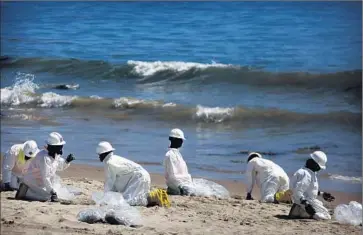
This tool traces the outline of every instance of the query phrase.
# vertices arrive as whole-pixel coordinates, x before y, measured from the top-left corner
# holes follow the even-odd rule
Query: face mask
[[[312,159],[308,159],[306,163],[306,167],[314,172],[317,172],[321,170],[320,166]]]
[[[170,148],[174,148],[178,149],[182,147],[183,141],[184,140],[176,138],[170,137],[169,136],[170,143],[171,141],[170,146]]]
[[[247,163],[253,159],[259,156],[257,154],[253,154],[250,156],[249,157],[247,161]]]
[[[99,158],[102,163],[104,160],[111,152],[107,152],[105,153],[99,154]]]
[[[48,154],[48,155],[54,158],[57,156],[61,156],[63,153],[62,148],[63,150],[63,145],[57,146],[53,145],[49,145],[47,146]]]

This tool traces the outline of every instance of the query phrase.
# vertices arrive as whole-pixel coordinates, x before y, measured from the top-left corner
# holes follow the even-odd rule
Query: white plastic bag
[[[336,207],[334,211],[334,216],[337,221],[342,224],[345,224],[358,225],[362,224],[362,205],[359,203],[355,201],[351,201],[348,205],[344,204],[341,204]]]
[[[219,198],[229,198],[230,195],[228,190],[224,187],[221,185],[209,180],[199,178],[195,178],[194,180],[193,178],[193,185],[189,187],[191,188],[191,192],[195,194],[196,196],[213,197],[213,196]]]
[[[111,224],[115,224],[136,227],[141,225],[141,217],[139,212],[136,208],[129,205],[124,199],[121,193],[113,192],[93,192],[92,197],[98,207],[83,210],[78,214],[77,219],[83,222],[94,223],[94,221],[99,222],[101,217],[101,221],[107,222]]]

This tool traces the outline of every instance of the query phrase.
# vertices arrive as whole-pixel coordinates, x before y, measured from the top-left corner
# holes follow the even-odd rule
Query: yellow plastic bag
[[[169,208],[171,205],[171,203],[168,194],[167,196],[167,191],[165,189],[161,189],[160,188],[152,190],[149,194],[150,199],[156,203],[160,206]]]
[[[292,197],[292,192],[289,188],[289,190],[279,192],[275,194],[275,197],[276,201],[280,202],[285,203],[291,204],[292,202],[291,195]]]

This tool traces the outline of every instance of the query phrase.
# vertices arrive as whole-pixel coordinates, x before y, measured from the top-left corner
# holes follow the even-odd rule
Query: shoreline
[[[69,168],[62,172],[57,173],[63,178],[86,178],[102,182],[104,182],[104,168],[85,164],[72,164]],[[231,195],[237,195],[244,199],[246,195],[246,184],[240,181],[233,180],[217,180],[206,178],[222,185],[229,191]],[[346,204],[352,201],[356,201],[362,204],[362,193],[348,193],[333,191],[329,191],[336,199],[334,202],[328,203],[327,207],[333,208],[342,203]],[[152,186],[166,187],[165,182],[164,175],[157,173],[150,173]],[[254,190],[252,196],[257,200],[259,197],[259,188],[254,186]],[[195,176],[192,178],[199,178],[201,177]],[[321,190],[324,191],[324,189]]]

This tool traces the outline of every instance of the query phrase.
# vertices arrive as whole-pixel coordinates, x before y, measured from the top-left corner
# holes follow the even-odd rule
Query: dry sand
[[[139,207],[143,221],[143,226],[139,228],[131,228],[120,225],[98,224],[90,224],[79,222],[76,217],[79,211],[84,208],[92,207],[91,193],[95,191],[101,191],[103,187],[103,169],[89,166],[74,165],[61,174],[64,184],[70,185],[80,189],[83,193],[70,203],[31,202],[14,200],[15,192],[1,192],[1,234],[27,234],[31,235],[40,234],[163,234],[298,234],[335,234],[339,235],[356,234],[361,234],[361,226],[340,225],[336,221],[290,220],[286,218],[291,205],[262,204],[257,201],[248,201],[241,199],[245,194],[243,184],[238,182],[219,182],[226,186],[234,196],[227,200],[221,200],[209,198],[171,196],[172,207],[167,209],[158,207],[147,208]],[[337,202],[326,206],[332,208],[339,203],[346,203],[352,200],[361,201],[361,195],[334,193],[337,198]],[[164,178],[160,175],[152,175],[152,185],[164,186]]]

